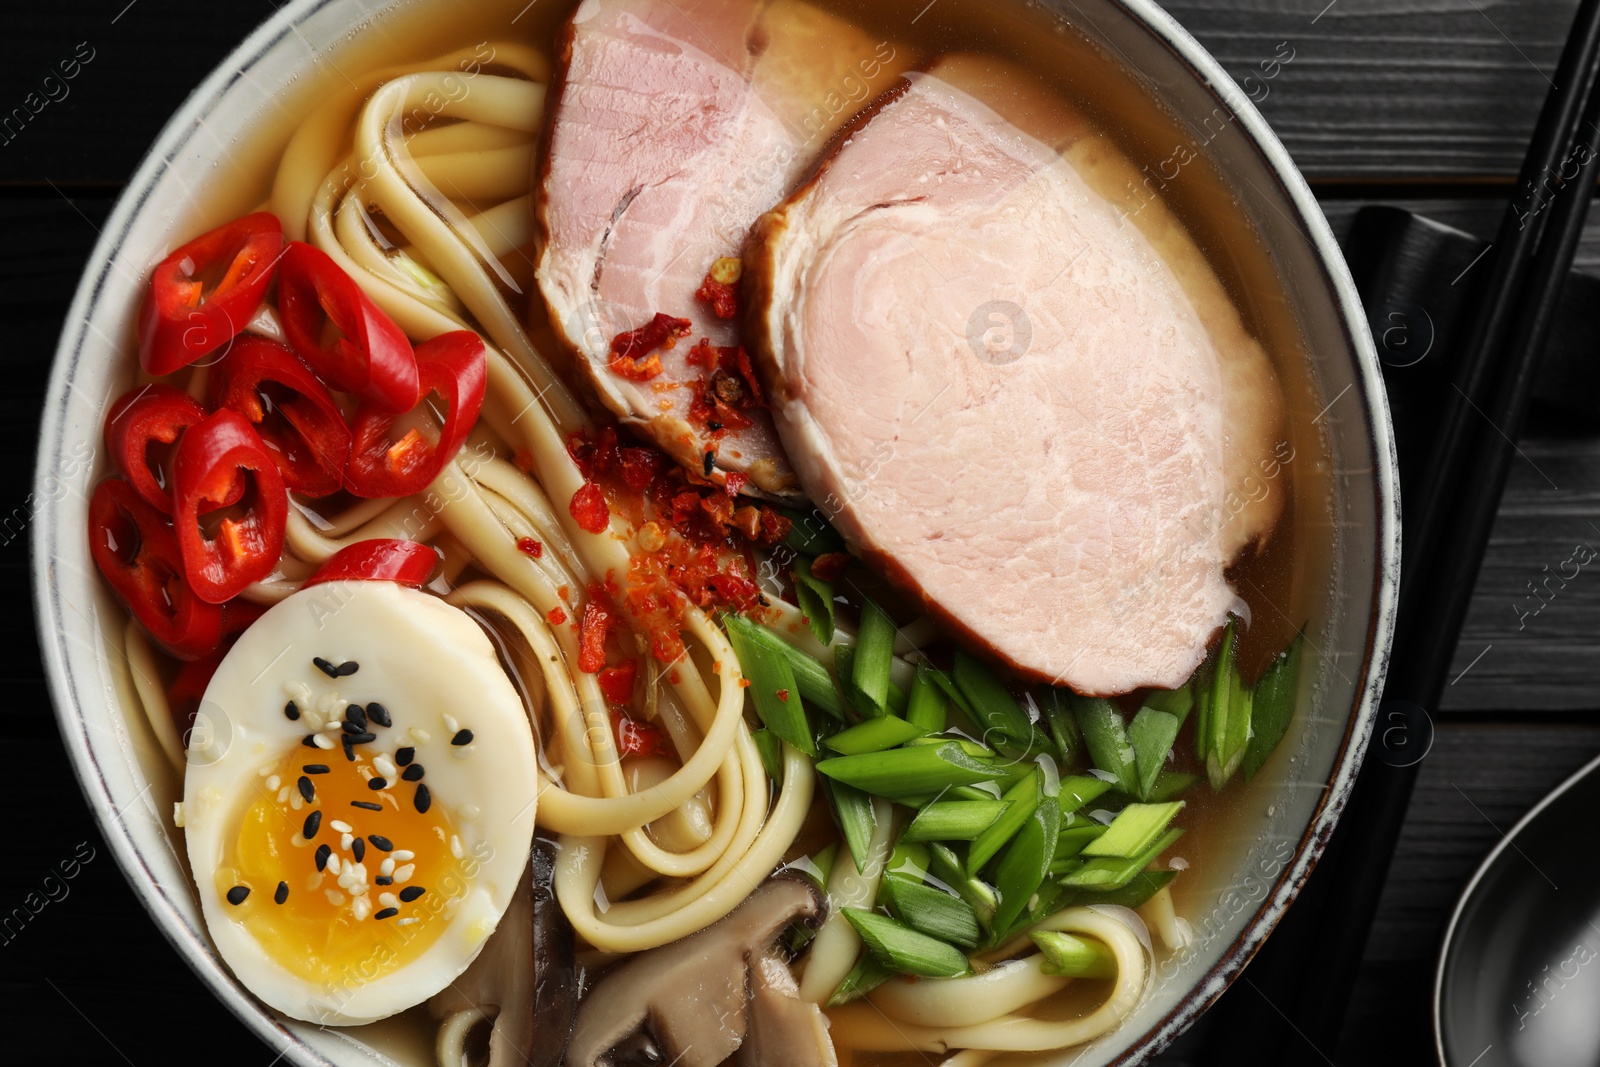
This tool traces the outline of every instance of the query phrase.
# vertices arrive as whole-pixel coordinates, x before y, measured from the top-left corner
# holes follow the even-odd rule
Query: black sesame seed
[[[316,741],[315,743],[316,734],[307,734],[302,740],[302,745],[309,748],[317,748]]]
[[[709,477],[714,469],[715,457],[715,452],[708,451],[703,454],[703,472],[704,476]]]
[[[420,813],[426,813],[429,809],[431,805],[431,794],[426,784],[418,783],[414,799],[414,803],[416,810]]]
[[[389,852],[393,850],[393,845],[389,838],[380,835],[370,834],[367,839],[374,847],[384,852]]]
[[[367,730],[367,714],[361,705],[352,703],[345,708],[345,730],[352,733],[361,732]],[[359,728],[354,730],[349,729],[353,723]]]
[[[368,705],[367,710],[367,715],[370,720],[385,728],[393,726],[388,710],[381,704],[375,702]]]
[[[415,751],[413,747],[407,746],[398,749],[395,753],[394,758],[396,764],[403,767],[411,764],[415,756]]]
[[[326,774],[330,772],[328,765],[322,764],[308,764],[302,766],[302,771],[309,775]]]
[[[425,772],[422,764],[414,764],[407,767],[402,774],[402,778],[407,781],[418,781],[423,778]]]
[[[470,744],[474,738],[471,729],[461,729],[452,737],[451,744],[454,746],[464,746]]]
[[[379,875],[374,880],[374,884],[378,886],[387,886],[392,884],[393,880],[392,876]]]
[[[367,744],[376,741],[376,735],[370,732],[360,732],[362,733],[346,734],[345,736],[347,744]]]
[[[368,780],[367,785],[370,790],[381,790],[388,787],[389,782],[384,778],[378,776]]]
[[[336,668],[336,677],[345,677],[353,675],[359,671],[359,663],[352,661],[348,661],[343,663]]]
[[[355,837],[352,842],[352,853],[354,858],[357,863],[363,862],[365,853],[366,845],[364,840],[360,837]]]
[[[373,918],[379,920],[391,918],[398,914],[398,908],[384,908],[374,913]]]
[[[241,905],[251,892],[249,886],[237,885],[228,890],[226,897],[229,904],[235,906]]]
[[[724,429],[724,424],[715,420],[708,420],[706,424],[708,430],[712,432],[717,432]]]
[[[342,724],[342,730],[345,735],[359,735],[366,734],[367,730],[367,725],[364,719],[359,722],[347,718]]]
[[[317,849],[315,855],[315,862],[316,868],[319,872],[324,870],[331,855],[331,850],[330,846],[326,844],[322,844]]]
[[[302,836],[307,840],[314,838],[319,831],[322,820],[322,810],[314,810],[307,815],[304,822]]]
[[[330,678],[338,678],[340,669],[327,660],[320,657],[314,657],[312,662],[314,666]]]
[[[351,801],[351,806],[366,810],[381,812],[383,809],[383,805],[374,802],[356,801]]]
[[[354,762],[355,757],[351,735],[342,735],[341,739],[344,752],[348,761]]]
[[[303,775],[298,778],[297,784],[299,792],[306,802],[312,802],[315,798],[315,791],[309,777]]]
[[[289,890],[286,882],[280,880],[274,895],[274,900],[276,904],[281,905],[287,900]]]
[[[300,719],[300,710],[294,701],[288,701],[284,708],[284,713],[291,722]]]
[[[422,886],[407,886],[400,891],[398,895],[400,900],[408,903],[413,901],[422,896],[426,891]]]

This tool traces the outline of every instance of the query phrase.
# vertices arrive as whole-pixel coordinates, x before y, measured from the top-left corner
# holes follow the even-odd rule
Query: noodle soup
[[[699,260],[677,305],[637,308],[601,285],[635,267],[625,230],[644,185],[611,208],[600,257],[574,238],[588,180],[560,169],[561,156],[609,145],[593,79],[644,24],[716,75],[730,62],[649,4],[475,5],[471,13],[421,3],[383,17],[330,58],[249,145],[150,277],[130,390],[105,415],[110,467],[91,507],[90,546],[112,592],[130,610],[123,639],[139,703],[171,766],[146,771],[178,783],[180,827],[208,929],[237,981],[284,1016],[339,1026],[403,1063],[1057,1061],[1065,1050],[1106,1038],[1147,1005],[1180,996],[1170,977],[1224,947],[1215,943],[1235,914],[1264,895],[1295,853],[1291,839],[1270,842],[1274,787],[1314,729],[1298,708],[1326,667],[1301,635],[1328,611],[1335,543],[1329,452],[1293,303],[1208,155],[1205,137],[1160,110],[1124,69],[1071,29],[1019,4],[996,12],[953,2],[919,19],[913,5],[703,5],[751,19],[729,126],[777,139],[741,157],[725,136],[691,144],[733,154],[752,174],[735,192],[660,184],[716,226],[677,233]],[[1177,651],[1116,647],[1100,674],[1084,673],[1082,649],[1051,650],[1043,667],[991,628],[994,606],[942,599],[942,556],[916,557],[874,511],[828,492],[826,399],[808,403],[786,376],[776,320],[829,283],[811,256],[800,282],[772,265],[789,255],[782,227],[824,214],[834,173],[912,106],[948,107],[950,138],[1027,165],[1015,186],[945,216],[1004,236],[1008,196],[1096,225],[1109,219],[1126,244],[1098,246],[1129,299],[1177,317],[1196,370],[1194,432],[1242,410],[1260,424],[1255,450],[1223,441],[1178,446],[1210,485],[1168,546],[1143,561],[1115,612],[1161,614],[1174,572],[1228,593]],[[894,488],[923,454],[888,449],[859,496]],[[982,329],[951,346],[993,385],[995,360]],[[1083,339],[1037,314],[1033,348],[1059,352]],[[1167,514],[1116,484],[1098,498],[1128,514]],[[1037,285],[999,286],[974,304],[1030,305]],[[561,284],[570,238],[584,287]],[[944,237],[897,237],[937,260]],[[797,473],[745,460],[765,446]],[[993,552],[992,530],[951,535]],[[1134,270],[1104,249],[1146,250]]]

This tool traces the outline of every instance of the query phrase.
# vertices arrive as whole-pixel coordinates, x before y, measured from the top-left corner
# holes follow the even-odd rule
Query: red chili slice
[[[281,557],[287,516],[287,493],[276,460],[246,418],[233,410],[222,409],[184,432],[174,462],[174,523],[188,581],[200,598],[215,605],[226,601],[271,573]],[[238,479],[252,483],[236,504],[229,506],[229,494]],[[214,522],[215,513],[232,509]],[[214,527],[214,536],[201,526]]]
[[[251,335],[240,338],[213,371],[208,388],[211,406],[229,408],[247,417],[274,456],[287,488],[314,498],[326,497],[341,488],[352,435],[328,390],[290,348],[266,338]]]
[[[612,620],[611,613],[603,597],[603,590],[591,585],[588,599],[583,608],[580,622],[578,667],[582,672],[596,674],[606,667],[605,644]]]
[[[205,418],[205,410],[185,392],[167,385],[152,383],[131,391],[116,401],[109,410],[104,429],[106,447],[113,466],[145,501],[166,515],[172,512],[172,497],[166,467],[159,456],[152,464],[151,447],[172,446],[186,429]]]
[[[302,242],[291,242],[283,254],[278,290],[278,308],[286,336],[295,350],[320,377],[336,388],[355,394],[379,412],[395,414],[410,410],[420,400],[417,357],[404,333],[328,255]]]
[[[152,375],[169,374],[224,346],[243,330],[261,304],[283,251],[281,223],[272,213],[260,212],[241,217],[199,237],[177,249],[154,268],[138,318],[141,366]]]
[[[668,751],[667,742],[661,730],[653,725],[636,720],[624,714],[618,709],[613,709],[612,719],[619,757],[628,757],[664,754]]]
[[[92,558],[120,601],[162,647],[179,659],[197,660],[216,650],[223,633],[222,608],[199,599],[186,581],[183,558],[175,535],[165,516],[144,500],[128,482],[110,477],[96,487],[89,504],[89,536]]]
[[[487,377],[485,347],[478,335],[470,331],[456,331],[437,336],[415,349],[421,384],[421,401],[405,419],[364,403],[351,422],[353,438],[345,485],[354,495],[368,499],[410,496],[426,488],[461,448],[478,419],[486,389]],[[436,393],[446,405],[442,428],[432,429],[434,409],[428,398]],[[409,427],[396,441],[392,439],[395,428],[403,422]]]
[[[576,491],[569,504],[569,510],[581,529],[592,534],[599,534],[607,529],[609,522],[609,507],[602,491],[598,485],[592,482],[586,482]]]
[[[220,649],[202,659],[186,663],[180,668],[166,693],[170,715],[183,745],[187,748],[198,711],[210,682],[225,655],[224,651]]]
[[[374,539],[359,542],[341,550],[331,557],[304,583],[303,588],[336,581],[391,581],[406,587],[419,588],[428,582],[439,562],[438,552],[430,546],[400,539]]]
[[[610,702],[617,704],[626,704],[632,697],[637,671],[637,661],[629,660],[618,666],[605,668],[598,673],[597,681],[603,693]]]

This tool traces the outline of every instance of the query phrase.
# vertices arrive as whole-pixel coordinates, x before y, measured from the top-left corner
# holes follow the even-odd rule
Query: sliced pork
[[[911,62],[905,50],[796,0],[583,0],[566,30],[545,153],[535,195],[541,233],[537,279],[554,327],[599,400],[623,420],[637,425],[672,455],[697,471],[740,472],[759,491],[779,495],[795,489],[795,479],[735,350],[739,342],[733,307],[740,250],[752,221],[792,191],[830,135]],[[717,285],[701,288],[715,268]]]
[[[1115,184],[1138,171],[1064,105],[986,60],[960,58],[908,76],[868,111],[806,186],[758,224],[746,257],[749,340],[773,406],[778,432],[806,490],[856,548],[963,638],[1008,662],[1022,674],[1097,695],[1182,685],[1236,599],[1223,574],[1235,552],[1267,536],[1282,506],[1282,486],[1246,509],[1233,502],[1281,433],[1284,406],[1276,376],[1193,243],[1159,201],[1131,209]]]

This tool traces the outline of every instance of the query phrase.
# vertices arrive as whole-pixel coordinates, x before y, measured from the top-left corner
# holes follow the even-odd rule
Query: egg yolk
[[[257,777],[256,798],[245,808],[231,851],[216,873],[218,893],[260,944],[264,953],[292,974],[327,990],[331,998],[399,969],[425,952],[438,939],[466,892],[473,859],[465,853],[447,811],[420,787],[426,779],[404,780],[405,766],[384,777],[371,761],[380,758],[357,750],[355,760],[347,760],[343,752],[301,749]]]

